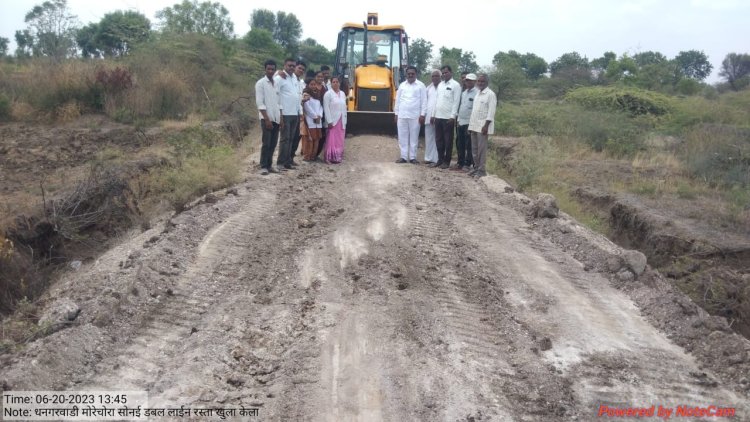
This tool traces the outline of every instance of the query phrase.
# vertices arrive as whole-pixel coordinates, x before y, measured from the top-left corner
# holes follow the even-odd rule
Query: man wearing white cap
[[[488,88],[489,80],[487,74],[481,72],[477,77],[476,85],[477,89],[469,125],[469,131],[471,136],[473,156],[475,164],[475,169],[468,174],[477,178],[486,176],[486,171],[485,169],[488,139],[489,135],[494,134],[494,118],[497,105],[497,98],[494,92]]]
[[[477,77],[474,73],[465,74],[464,86],[464,90],[462,91],[458,114],[458,121],[456,142],[457,156],[457,164],[451,169],[456,170],[463,170],[468,171],[473,164],[471,140],[468,129],[475,96],[477,92],[475,85]]]

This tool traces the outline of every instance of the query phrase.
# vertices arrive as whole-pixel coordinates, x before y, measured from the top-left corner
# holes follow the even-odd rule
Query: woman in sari
[[[339,77],[335,76],[331,78],[331,89],[325,93],[323,104],[325,117],[328,129],[327,134],[325,150],[325,159],[327,163],[339,164],[343,158],[345,133],[347,114],[346,94],[340,88],[340,82]]]
[[[316,80],[312,79],[308,83],[307,87],[303,92],[309,95],[309,99],[303,104],[304,118],[306,128],[306,132],[302,138],[302,153],[304,161],[314,161],[316,157],[318,149],[318,144],[322,136],[322,125],[323,109],[321,92],[318,84]]]

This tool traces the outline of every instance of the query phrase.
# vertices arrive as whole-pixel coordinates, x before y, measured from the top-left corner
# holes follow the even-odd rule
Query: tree
[[[16,38],[19,55],[47,56],[59,59],[75,55],[75,34],[78,24],[77,17],[69,13],[66,0],[50,0],[36,6],[26,14],[25,19],[28,28],[23,31],[16,31]]]
[[[491,80],[498,96],[507,100],[519,97],[521,89],[526,83],[527,76],[518,61],[509,57],[500,58],[495,66],[495,71],[493,72]]]
[[[15,53],[17,57],[28,57],[32,56],[33,52],[34,44],[34,40],[32,35],[29,30],[17,30],[15,33],[15,38],[17,47]]]
[[[299,58],[306,62],[309,69],[314,65],[323,65],[321,64],[331,65],[335,59],[335,52],[330,50],[319,44],[313,38],[306,38],[299,46]]]
[[[117,11],[105,15],[98,24],[90,24],[78,30],[76,37],[76,41],[84,57],[115,56],[124,56],[135,45],[145,41],[149,38],[151,28],[150,21],[142,14],[132,11]]]
[[[105,55],[110,56],[121,56],[126,54],[135,45],[147,41],[150,35],[151,29],[151,24],[144,14],[133,11],[118,11],[104,15],[99,24],[98,41]]]
[[[409,44],[409,65],[415,66],[421,74],[428,73],[428,65],[432,59],[433,44],[432,43],[421,38],[417,38]]]
[[[709,76],[713,68],[708,59],[707,55],[701,51],[693,50],[681,51],[674,59],[676,67],[676,79],[683,77],[690,78],[702,81]]]
[[[733,90],[737,91],[750,85],[750,54],[745,54],[729,53],[722,62],[721,69],[718,75],[727,80]]]
[[[218,2],[211,3],[207,1],[198,4],[197,0],[183,0],[183,2],[161,10],[156,13],[156,18],[161,21],[160,25],[163,31],[180,34],[187,33],[194,33],[211,36],[221,40],[227,40],[233,38],[234,34],[234,28],[227,9]]]
[[[251,29],[264,29],[273,34],[276,28],[276,17],[273,12],[267,9],[255,9],[251,14],[249,22]]]
[[[526,74],[526,77],[531,80],[537,80],[543,76],[547,72],[548,66],[547,62],[542,58],[532,53],[526,53],[522,58],[522,68]]]
[[[285,49],[288,55],[292,56],[296,55],[300,37],[302,33],[302,27],[301,23],[293,13],[289,13],[278,11],[276,17],[276,26],[274,32],[274,40]]]
[[[550,64],[549,68],[553,77],[565,73],[569,74],[574,73],[590,72],[590,65],[588,59],[585,57],[581,57],[576,51],[564,54]]]
[[[454,72],[464,72],[474,73],[478,71],[479,69],[474,53],[469,51],[464,52],[462,49],[441,47],[440,50],[440,56],[441,64],[446,65],[450,65]]]
[[[624,54],[618,59],[612,59],[608,60],[605,74],[607,79],[613,81],[629,81],[634,80],[638,71],[638,67],[634,59],[625,54]]]
[[[633,81],[635,85],[641,88],[655,91],[662,90],[666,87],[673,87],[675,78],[674,64],[665,58],[664,61],[652,62],[639,66],[635,80]],[[638,59],[634,56],[634,59],[638,65]]]
[[[600,74],[600,75],[607,70],[609,66],[611,61],[616,61],[617,55],[613,52],[609,51],[604,53],[602,57],[590,61],[591,68]]]
[[[493,63],[498,69],[502,68],[505,74],[509,74],[510,68],[513,67],[520,69],[525,77],[530,80],[536,80],[546,73],[548,65],[546,61],[540,57],[532,53],[527,53],[523,55],[513,49],[507,52],[499,51],[493,58]]]
[[[642,52],[636,53],[633,57],[638,67],[643,67],[648,65],[661,64],[668,62],[668,58],[659,52],[649,51]]]
[[[9,39],[2,37],[0,37],[0,57],[7,55],[8,49]]]
[[[282,60],[284,55],[283,49],[274,41],[272,33],[262,28],[254,28],[247,33],[243,39],[243,42],[250,50],[275,59]]]
[[[522,60],[522,56],[518,52],[514,50],[510,50],[506,52],[501,51],[495,54],[493,58],[492,64],[495,65],[503,64],[507,64],[510,62],[516,63],[520,66]]]
[[[81,51],[81,55],[86,58],[93,57],[99,57],[103,56],[103,52],[100,50],[97,39],[99,31],[99,25],[96,23],[91,23],[79,29],[76,33],[76,43]]]
[[[249,22],[252,29],[263,29],[271,33],[274,41],[280,45],[285,51],[288,56],[296,56],[300,47],[299,42],[302,32],[302,25],[298,18],[292,13],[288,13],[280,11],[274,15],[273,12],[267,9],[254,9]]]

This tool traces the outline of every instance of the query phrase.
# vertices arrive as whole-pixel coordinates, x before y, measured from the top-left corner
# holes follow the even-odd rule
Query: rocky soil
[[[182,213],[129,236],[99,258],[63,275],[48,293],[47,324],[58,330],[16,353],[0,356],[0,382],[5,390],[148,390],[150,405],[202,407],[259,406],[262,420],[388,421],[595,420],[600,406],[637,407],[715,406],[736,408],[737,420],[750,419],[750,341],[732,331],[725,319],[708,315],[646,264],[643,254],[626,251],[560,213],[557,218],[540,217],[551,214],[495,177],[472,180],[462,173],[393,162],[398,153],[394,139],[363,136],[348,139],[342,165],[306,164],[294,171],[264,177],[251,171],[244,183],[206,197]]]

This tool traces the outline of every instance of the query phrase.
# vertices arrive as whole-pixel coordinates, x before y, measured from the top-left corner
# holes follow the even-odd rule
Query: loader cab
[[[368,15],[368,23],[356,24],[348,23],[343,26],[338,36],[334,74],[343,76],[343,88],[348,95],[348,111],[392,112],[395,101],[395,94],[399,84],[405,80],[405,70],[408,63],[408,39],[403,27],[393,25],[385,26],[377,25],[377,15],[374,20]]]

